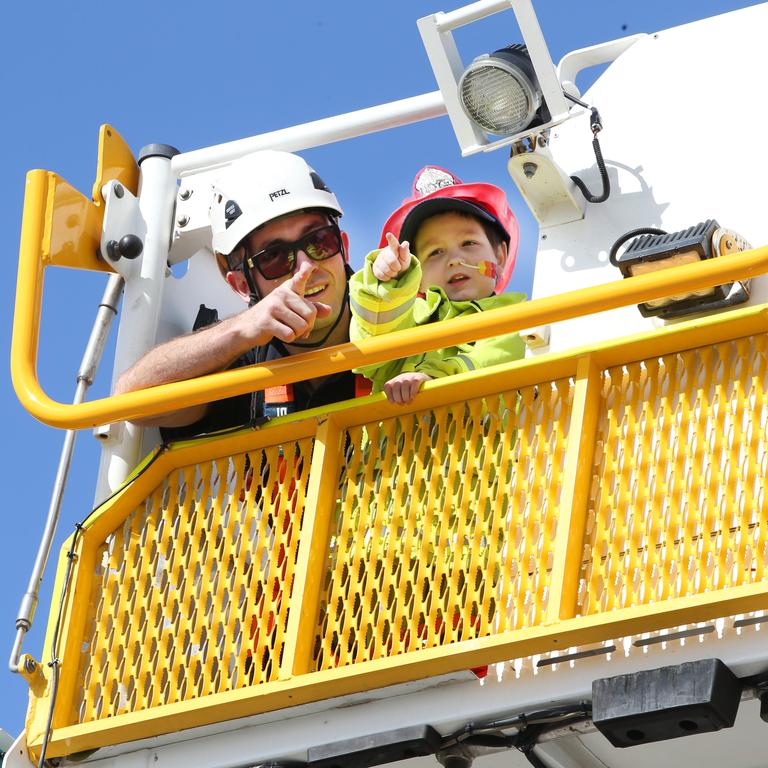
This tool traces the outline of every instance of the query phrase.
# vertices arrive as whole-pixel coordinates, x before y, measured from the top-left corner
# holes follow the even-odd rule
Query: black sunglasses
[[[301,238],[292,242],[279,242],[269,246],[263,250],[246,257],[244,262],[250,270],[257,269],[264,279],[273,280],[292,273],[296,267],[298,252],[303,251],[312,261],[322,261],[337,255],[342,249],[341,233],[337,225],[333,224],[310,231]]]

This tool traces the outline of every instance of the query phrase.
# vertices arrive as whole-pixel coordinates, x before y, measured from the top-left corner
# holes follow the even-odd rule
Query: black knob
[[[136,258],[142,253],[143,247],[143,242],[137,235],[127,234],[118,241],[112,240],[108,242],[106,246],[107,254],[111,260],[116,261],[121,258],[125,258],[131,260]]]

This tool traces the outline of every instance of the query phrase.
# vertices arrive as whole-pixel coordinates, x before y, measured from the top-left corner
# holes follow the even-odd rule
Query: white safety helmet
[[[341,216],[343,212],[336,198],[317,173],[298,155],[282,151],[266,150],[251,154],[232,162],[213,185],[213,197],[209,213],[212,231],[212,244],[214,253],[228,256],[251,231],[275,218],[306,209],[325,209],[335,216]]]

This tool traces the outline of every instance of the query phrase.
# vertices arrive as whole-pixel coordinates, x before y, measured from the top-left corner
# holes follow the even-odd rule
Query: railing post
[[[319,607],[319,601],[327,564],[331,516],[336,506],[339,493],[340,441],[340,427],[332,415],[319,424],[316,433],[303,519],[300,532],[294,584],[291,594],[291,607],[286,630],[286,639],[279,676],[283,680],[311,671],[313,642]]]
[[[600,371],[591,355],[586,355],[578,360],[575,386],[568,435],[556,535],[554,545],[554,556],[545,624],[550,624],[573,617],[576,612],[580,567],[595,446],[597,421],[600,405]]]
[[[176,191],[176,179],[171,166],[171,158],[178,151],[171,147],[153,144],[142,149],[139,159],[141,177],[138,204],[140,213],[146,225],[146,235],[141,258],[125,274],[125,290],[115,352],[114,378],[132,365],[155,344],[168,258],[168,250],[173,228],[173,214]],[[123,425],[120,439],[113,444],[107,441],[103,447],[95,496],[95,507],[109,496],[125,479],[141,457],[142,429],[129,421]]]

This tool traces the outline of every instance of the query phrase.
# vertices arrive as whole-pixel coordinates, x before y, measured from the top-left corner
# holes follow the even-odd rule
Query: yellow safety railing
[[[177,444],[160,453],[86,522],[76,541],[73,575],[65,590],[60,566],[56,606],[63,600],[62,630],[55,652],[62,667],[48,755],[56,756],[525,656],[768,608],[768,306],[762,305],[647,332],[628,338],[431,382],[409,407],[392,406],[378,395],[292,416],[235,435]],[[38,689],[33,695],[26,737],[33,753],[40,748],[51,692]]]
[[[96,174],[90,200],[55,173],[43,170],[33,170],[27,174],[25,191],[11,356],[12,377],[21,401],[33,415],[49,401],[37,381],[37,354],[45,267],[54,266],[108,272],[115,271],[99,255],[104,209],[101,189],[108,181],[117,180],[133,194],[138,192],[139,168],[127,144],[113,127],[107,124],[100,126]]]
[[[615,341],[430,382],[411,406],[395,408],[378,396],[297,415],[228,437],[178,444],[158,455],[83,525],[75,545],[71,580],[60,566],[56,590],[65,614],[54,650],[50,626],[46,653],[62,662],[48,755],[52,757],[498,661],[767,607],[768,308],[760,305]],[[138,171],[124,143],[105,125],[92,202],[44,170],[30,172],[25,204],[12,354],[13,383],[24,405],[41,420],[69,429],[134,418],[431,349],[755,276],[768,271],[768,247],[703,262],[270,363],[77,405],[57,404],[42,391],[35,373],[44,268],[51,265],[108,270],[96,255],[103,216],[99,195],[103,182],[115,177],[134,190]],[[35,676],[26,738],[33,753],[41,747],[51,699],[51,677]]]
[[[78,404],[61,404],[45,394],[37,378],[37,353],[44,267],[51,265],[77,266],[90,269],[109,269],[97,254],[103,211],[97,202],[89,202],[53,173],[32,170],[27,178],[10,368],[16,393],[27,410],[44,423],[63,428],[92,427],[119,420],[135,419],[303,379],[318,377],[360,366],[544,324],[722,284],[768,272],[768,247],[584,289],[454,320],[450,324],[438,323],[326,349],[321,349],[255,367],[246,367]],[[107,179],[100,174],[102,168],[127,176],[132,173],[130,162],[122,153],[123,166],[129,170],[120,171],[120,162],[102,163],[94,189]]]

